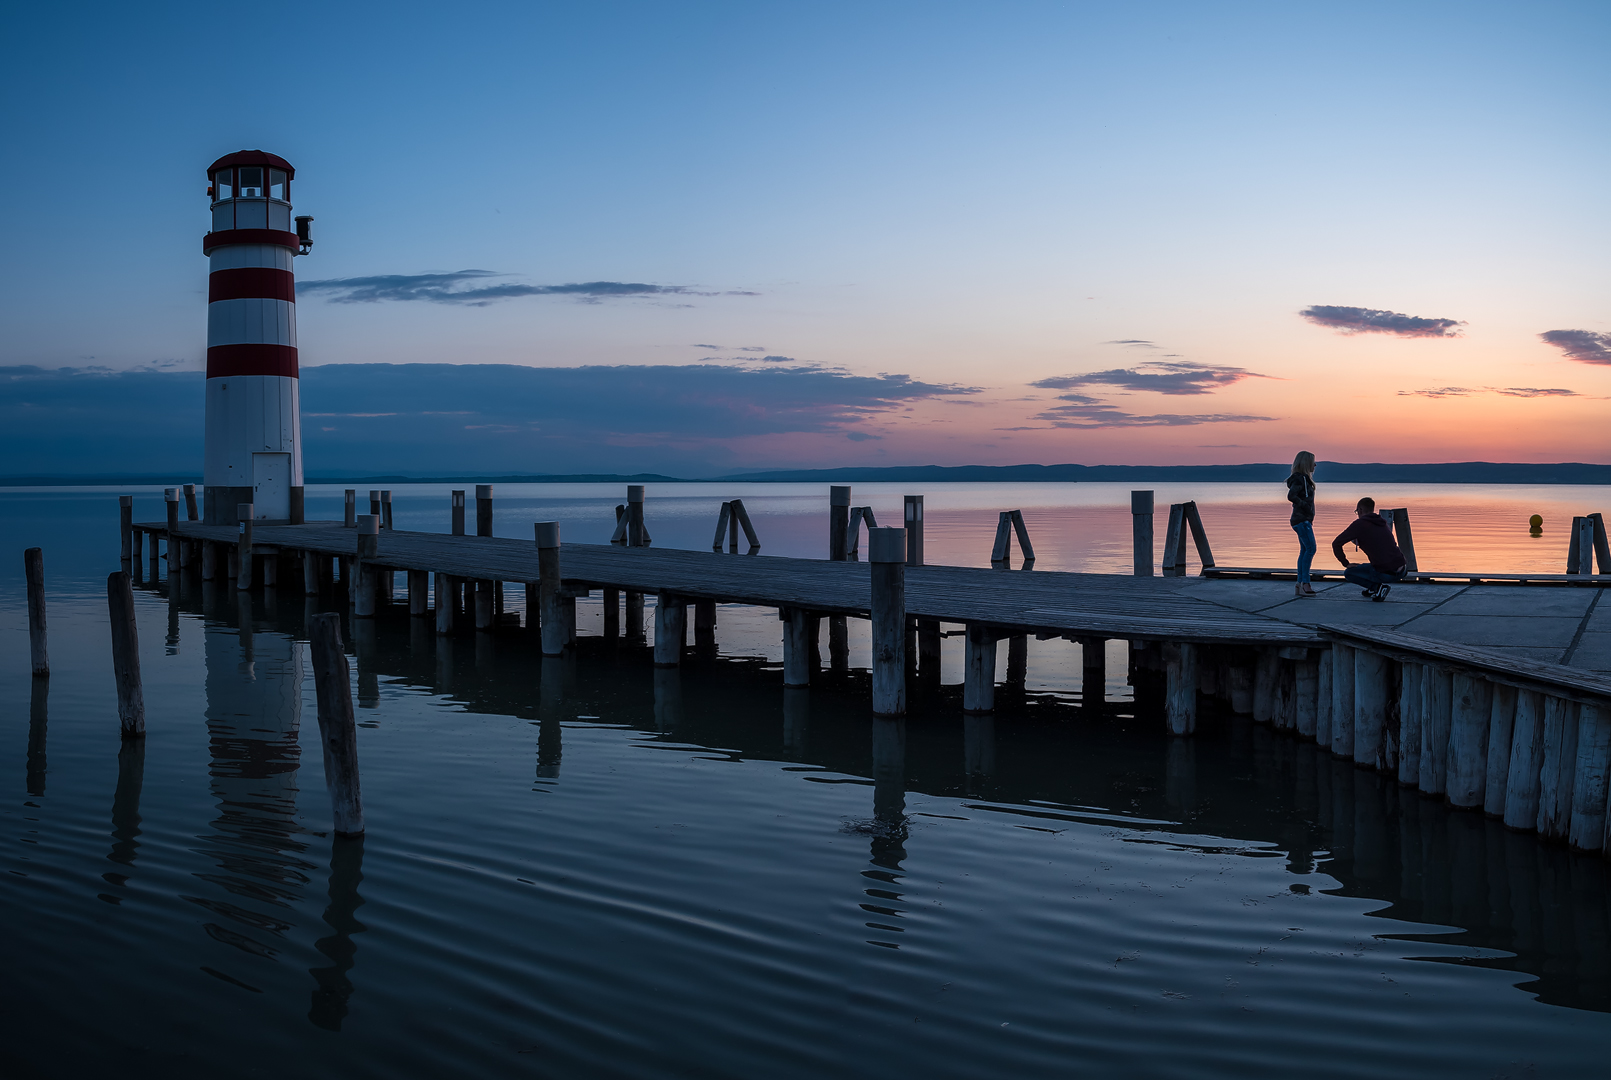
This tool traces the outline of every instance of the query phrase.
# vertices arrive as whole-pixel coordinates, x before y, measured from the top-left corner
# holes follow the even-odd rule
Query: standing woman
[[[1297,596],[1316,596],[1310,582],[1310,570],[1317,546],[1313,530],[1315,487],[1313,479],[1315,460],[1313,453],[1304,450],[1296,455],[1287,482],[1287,499],[1293,506],[1290,523],[1299,540],[1300,547],[1297,565],[1297,581],[1295,592]]]

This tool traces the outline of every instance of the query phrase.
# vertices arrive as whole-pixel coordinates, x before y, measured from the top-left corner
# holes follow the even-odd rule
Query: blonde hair
[[[1301,451],[1295,456],[1290,474],[1295,475],[1301,472],[1312,477],[1315,468],[1315,455],[1308,451]]]

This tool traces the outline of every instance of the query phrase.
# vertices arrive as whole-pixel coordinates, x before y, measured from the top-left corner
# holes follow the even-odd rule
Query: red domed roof
[[[283,169],[288,173],[288,179],[294,179],[294,168],[284,159],[276,155],[259,150],[243,150],[223,156],[209,166],[207,172],[209,177],[218,169],[241,165],[253,165],[270,166]]]

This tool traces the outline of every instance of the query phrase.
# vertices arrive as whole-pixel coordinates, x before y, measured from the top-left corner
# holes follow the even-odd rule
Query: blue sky
[[[205,165],[223,152],[261,146],[296,164],[295,208],[315,216],[315,253],[297,261],[302,365],[384,363],[719,367],[728,380],[689,376],[690,391],[787,417],[794,390],[776,398],[762,387],[842,376],[849,419],[726,431],[656,428],[647,398],[566,437],[565,455],[608,443],[626,468],[649,448],[713,468],[849,464],[1282,460],[1301,444],[1332,460],[1607,460],[1603,399],[1611,393],[1606,34],[1611,5],[1581,4],[618,4],[40,6],[7,14],[5,190],[11,203],[0,365],[200,371],[205,344]],[[945,390],[864,410],[859,380],[888,375]],[[470,422],[439,437],[488,470],[512,467]],[[362,402],[305,401],[308,412],[364,413]],[[1387,317],[1447,322],[1447,332],[1418,332]],[[0,407],[22,405],[16,380],[0,384]],[[557,289],[591,282],[654,289]],[[387,369],[404,397],[413,374]]]

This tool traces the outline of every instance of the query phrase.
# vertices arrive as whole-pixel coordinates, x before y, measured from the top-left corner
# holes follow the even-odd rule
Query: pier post
[[[382,489],[380,493],[380,502],[382,522],[381,527],[389,532],[394,528],[393,519],[392,492],[388,489]]]
[[[275,589],[278,584],[278,554],[266,554],[263,559],[262,566],[262,583],[266,589]]]
[[[310,651],[314,670],[317,708],[327,791],[331,801],[334,830],[338,837],[357,837],[364,833],[364,820],[357,755],[355,723],[348,660],[342,648],[339,616],[334,613],[321,613],[309,620]]]
[[[344,528],[356,528],[356,489],[344,489]]]
[[[479,631],[490,630],[494,624],[494,603],[493,590],[494,582],[487,580],[476,580],[474,584],[474,595],[473,604],[475,629]]]
[[[1499,817],[1503,815],[1507,797],[1507,788],[1518,691],[1516,687],[1494,683],[1488,728],[1487,765],[1483,809],[1488,816]]]
[[[1295,662],[1295,730],[1300,737],[1311,740],[1315,739],[1319,709],[1320,661],[1307,657]]]
[[[1154,576],[1154,547],[1153,528],[1154,492],[1150,490],[1131,491],[1131,511],[1133,518],[1133,563],[1135,576]]]
[[[1384,737],[1390,693],[1389,662],[1387,657],[1373,650],[1355,650],[1354,733],[1352,755],[1356,765],[1380,770],[1389,767]]]
[[[907,555],[906,562],[908,566],[923,566],[925,562],[924,537],[924,495],[906,495],[904,499],[904,518],[907,537]]]
[[[1562,839],[1568,836],[1576,770],[1579,718],[1579,704],[1551,696],[1545,698],[1544,719],[1544,742],[1540,781],[1540,794],[1537,825],[1538,834],[1545,839]]]
[[[49,675],[46,610],[42,548],[27,548],[24,554],[30,649],[31,673],[37,677]]]
[[[784,643],[784,688],[803,688],[809,686],[811,679],[811,653],[809,635],[813,622],[808,612],[799,608],[790,608],[783,611]]]
[[[429,612],[429,575],[427,571],[410,569],[407,573],[409,608],[410,615],[415,617],[426,616]]]
[[[829,561],[848,561],[850,506],[852,491],[851,486],[830,486],[829,541]],[[837,672],[848,670],[848,628],[847,617],[843,615],[832,615],[828,617],[829,637],[830,669]]]
[[[378,489],[373,489],[368,492],[369,509],[369,513],[377,518],[377,521],[383,521],[381,501],[381,491]]]
[[[1328,748],[1336,757],[1351,758],[1354,749],[1355,681],[1355,649],[1341,643],[1334,643],[1332,648],[1333,660],[1333,697],[1331,723],[1331,740]]]
[[[119,496],[120,542],[120,556],[123,570],[128,571],[132,569],[131,562],[133,555],[133,496]]]
[[[905,567],[907,543],[904,529],[884,527],[869,530],[869,553],[871,588],[872,670],[872,704],[875,717],[904,717],[906,711],[905,650]]]
[[[451,494],[451,534],[457,536],[465,535],[466,521],[466,507],[465,492],[461,490],[453,490]]]
[[[1333,648],[1325,648],[1320,651],[1318,674],[1317,704],[1314,741],[1322,750],[1329,749],[1331,737],[1332,715],[1334,703],[1334,692],[1333,687],[1335,654]]]
[[[1089,710],[1102,708],[1105,704],[1106,679],[1105,660],[1106,640],[1099,638],[1080,638],[1078,642],[1081,648],[1082,671],[1081,698],[1082,707]]]
[[[1447,755],[1452,716],[1453,700],[1452,671],[1427,663],[1422,670],[1421,755],[1419,774],[1420,791],[1429,794],[1444,794],[1447,789]]]
[[[164,494],[167,521],[166,550],[167,573],[170,580],[176,576],[181,567],[180,554],[180,539],[178,532],[179,492],[174,488],[166,488]]]
[[[995,676],[997,653],[997,638],[993,629],[986,624],[971,622],[965,626],[965,651],[963,709],[965,713],[976,714],[990,713],[994,710]]]
[[[349,596],[355,618],[369,618],[374,616],[376,607],[375,570],[370,562],[378,556],[379,517],[375,515],[359,515],[356,521],[356,556],[352,564],[352,580],[349,585]]]
[[[560,527],[558,522],[539,522],[534,524],[534,535],[538,552],[541,611],[541,629],[542,651],[544,656],[561,656],[569,642],[569,630],[562,610],[561,595],[562,580],[560,554]]]
[[[1166,682],[1166,716],[1169,734],[1187,736],[1195,732],[1197,713],[1197,685],[1198,645],[1187,642],[1165,644]]]
[[[248,590],[252,587],[254,566],[253,543],[253,503],[237,504],[238,531],[236,584],[238,590]]]
[[[201,576],[203,581],[211,582],[216,580],[218,576],[217,564],[218,552],[218,545],[211,541],[203,541],[201,545]]]
[[[603,619],[603,635],[606,640],[613,642],[619,639],[621,631],[620,614],[621,605],[620,590],[610,587],[602,589]]]
[[[312,550],[305,550],[301,552],[302,560],[303,592],[304,596],[315,596],[319,594],[321,585],[320,576],[320,568],[324,556]]]
[[[629,590],[625,592],[624,606],[625,610],[625,638],[630,644],[641,645],[645,639],[645,599],[643,593]]]
[[[1480,676],[1462,671],[1452,678],[1451,714],[1446,787],[1449,804],[1459,808],[1480,808],[1485,802],[1489,730],[1492,708],[1492,684]]]
[[[716,648],[715,632],[716,628],[716,601],[712,599],[699,599],[695,601],[694,632],[694,641],[697,655],[702,659],[714,659]]]
[[[121,571],[108,575],[107,587],[113,663],[121,734],[124,739],[142,737],[145,733],[145,716],[136,617],[130,575]]]
[[[829,654],[830,670],[836,673],[847,673],[850,669],[848,635],[848,619],[843,616],[835,616],[829,620]]]
[[[1007,656],[1006,685],[1012,692],[1021,696],[1025,691],[1027,679],[1027,663],[1028,635],[1018,634],[1007,637]],[[937,685],[940,680],[940,647],[939,624],[934,622],[933,679]]]
[[[1276,691],[1279,674],[1279,657],[1275,647],[1264,646],[1258,648],[1255,665],[1252,710],[1253,720],[1257,723],[1268,724],[1273,722]]]
[[[451,593],[455,587],[454,579],[449,575],[439,571],[434,574],[435,631],[439,635],[448,635],[453,632],[454,618],[454,607]]]
[[[1529,690],[1517,690],[1509,766],[1506,784],[1503,820],[1507,827],[1519,830],[1530,830],[1537,827],[1544,731],[1543,727],[1544,699],[1541,693]]]
[[[686,637],[686,599],[662,591],[657,598],[653,662],[656,667],[671,668],[679,666]],[[786,648],[785,669],[787,686],[788,659]]]
[[[628,525],[627,534],[628,546],[636,548],[646,546],[644,522],[644,485],[628,485],[627,490],[627,511]]]
[[[1573,849],[1588,852],[1598,852],[1603,848],[1606,826],[1607,796],[1607,770],[1611,763],[1611,717],[1605,707],[1585,704],[1579,706],[1578,750],[1573,788],[1572,812],[1570,821],[1569,842]]]
[[[193,482],[183,485],[183,492],[186,509],[186,519],[192,522],[199,521],[199,512],[196,493],[196,486]]]
[[[1226,669],[1226,687],[1232,711],[1238,715],[1252,715],[1254,708],[1254,671],[1250,666],[1240,663],[1233,663]]]
[[[1412,787],[1419,785],[1422,750],[1423,697],[1422,686],[1423,665],[1413,662],[1405,662],[1402,666],[1399,705],[1399,738],[1400,742],[1397,778],[1400,784]]]
[[[491,537],[493,533],[493,485],[477,485],[475,489],[476,511],[476,536],[481,537]]]
[[[923,683],[931,683],[938,687],[941,677],[941,656],[942,640],[940,624],[937,620],[919,619],[917,623],[917,650],[918,674]]]

